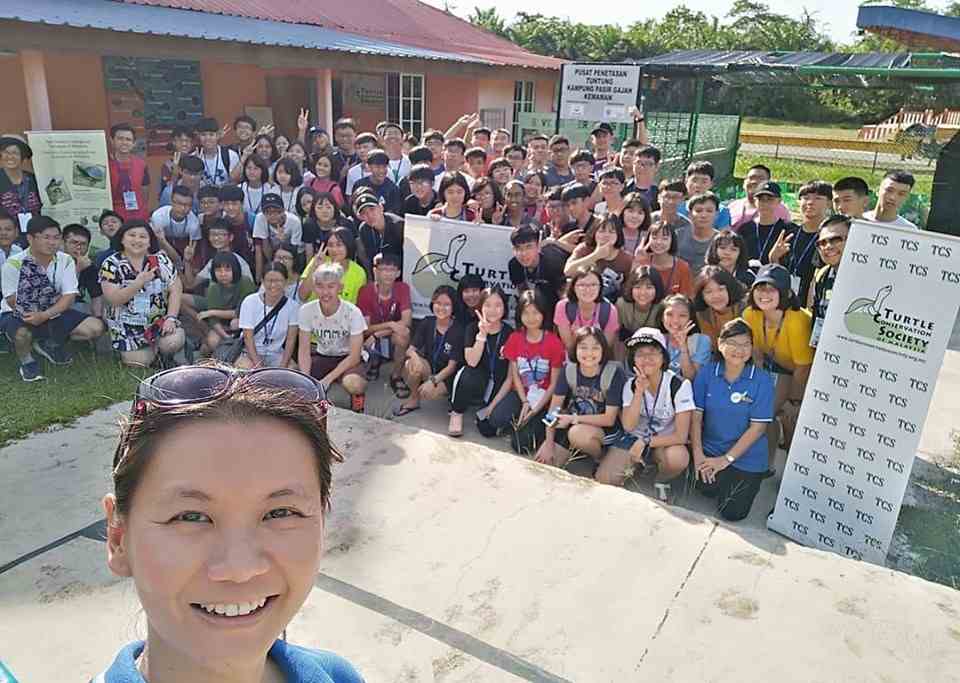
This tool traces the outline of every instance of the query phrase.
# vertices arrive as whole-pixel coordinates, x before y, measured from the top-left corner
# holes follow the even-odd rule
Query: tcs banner
[[[960,301],[960,240],[934,233],[909,231],[856,220],[848,237],[774,511],[767,527],[803,544],[882,564],[886,558],[937,378]]]

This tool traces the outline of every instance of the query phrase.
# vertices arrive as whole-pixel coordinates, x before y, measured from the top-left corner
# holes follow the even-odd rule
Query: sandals
[[[412,406],[407,406],[403,404],[399,404],[393,408],[392,412],[393,416],[398,417],[402,417],[408,414],[421,409],[419,404]]]
[[[399,400],[400,399],[405,399],[409,397],[411,393],[409,388],[400,376],[392,376],[390,379],[390,386]]]

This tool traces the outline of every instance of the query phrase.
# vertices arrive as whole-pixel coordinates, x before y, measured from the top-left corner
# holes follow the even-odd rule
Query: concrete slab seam
[[[96,538],[99,533],[100,529],[105,529],[105,520],[100,520],[85,527],[66,535],[0,566],[0,575],[4,574],[20,565],[33,559],[47,552],[55,549],[79,537],[86,537],[95,540],[105,540],[105,536],[101,539]]]

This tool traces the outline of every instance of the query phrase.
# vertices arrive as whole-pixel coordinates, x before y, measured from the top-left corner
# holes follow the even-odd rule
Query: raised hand
[[[185,263],[192,262],[195,254],[196,245],[196,241],[189,241],[187,245],[185,246],[183,254],[183,258]]]
[[[228,123],[229,124],[224,124],[220,132],[220,136],[221,138],[229,134],[232,129],[231,125]]]
[[[772,262],[779,263],[784,256],[789,253],[793,236],[793,234],[789,234],[785,231],[781,231],[776,242],[771,249],[768,255],[769,261]]]
[[[297,122],[298,130],[304,131],[308,128],[309,124],[309,110],[307,109],[301,108],[299,113]]]

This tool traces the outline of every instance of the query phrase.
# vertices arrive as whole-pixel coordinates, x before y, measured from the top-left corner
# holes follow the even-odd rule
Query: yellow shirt
[[[343,300],[356,305],[360,289],[367,283],[367,276],[365,270],[358,264],[350,259],[349,266],[343,277],[342,282],[343,288],[340,297]],[[306,278],[306,273],[311,271],[314,260],[316,257],[315,255],[308,264],[301,276],[301,281]],[[300,303],[306,303],[316,299],[316,294],[312,291],[308,297]]]
[[[772,349],[773,357],[777,364],[788,370],[793,370],[798,366],[811,365],[816,351],[809,345],[812,326],[812,317],[807,309],[785,311],[779,334],[776,330],[764,330],[764,317],[762,312],[749,305],[744,311],[742,316],[752,330],[755,349],[763,356],[769,355]]]

